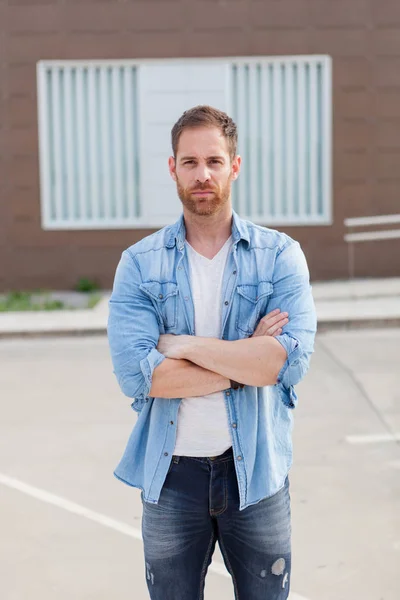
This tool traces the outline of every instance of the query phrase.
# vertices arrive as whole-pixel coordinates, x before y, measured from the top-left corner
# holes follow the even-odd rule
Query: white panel
[[[126,131],[125,140],[125,159],[127,167],[126,180],[127,210],[127,217],[132,219],[135,215],[135,208],[137,200],[135,191],[134,172],[134,167],[135,161],[133,139],[134,132],[133,123],[133,112],[134,108],[132,91],[133,87],[133,79],[132,74],[133,72],[131,67],[124,67],[124,119]]]
[[[244,159],[242,163],[240,175],[238,179],[238,193],[237,197],[238,201],[238,207],[237,205],[238,214],[242,217],[246,216],[246,209],[247,181],[249,166],[246,151],[248,131],[247,130],[247,118],[246,120],[247,105],[246,101],[247,95],[245,76],[245,70],[246,64],[237,68],[237,122],[239,143],[238,144],[240,153]]]
[[[264,211],[266,215],[271,215],[271,203],[272,201],[270,192],[271,172],[270,150],[271,144],[271,138],[272,132],[270,126],[270,112],[271,108],[270,101],[270,92],[268,65],[262,65],[262,78],[261,101],[262,105],[260,126],[262,139],[262,198]]]
[[[318,214],[318,166],[317,162],[318,158],[317,150],[318,138],[318,133],[317,129],[318,125],[317,94],[317,65],[310,65],[310,129],[309,133],[310,147],[310,207],[311,215],[314,216]]]
[[[330,223],[332,220],[332,60],[327,57],[322,60],[322,75],[323,79],[322,94],[322,140],[323,144],[322,167],[322,183],[323,205],[323,215]]]
[[[294,74],[293,65],[290,63],[285,66],[284,74],[285,78],[285,99],[286,113],[285,117],[286,129],[286,135],[285,146],[286,152],[284,168],[284,175],[286,182],[286,215],[290,217],[294,217],[294,166],[295,160],[294,155],[295,147],[294,126],[295,128],[294,117],[294,106],[293,102],[294,90],[293,82]]]
[[[281,75],[281,66],[279,62],[273,63],[273,109],[274,113],[273,134],[273,159],[274,185],[273,196],[274,214],[279,216],[283,213],[281,212],[282,188],[281,182],[283,165],[282,162],[282,121],[283,117],[282,110],[282,98]]]
[[[65,111],[63,116],[64,122],[66,157],[65,168],[67,185],[66,186],[66,194],[67,216],[70,220],[75,218],[74,201],[74,174],[73,155],[74,151],[73,144],[73,132],[74,122],[72,108],[73,99],[72,92],[72,71],[69,67],[64,70],[64,93]]]
[[[305,64],[298,64],[298,99],[297,114],[299,135],[297,141],[297,154],[298,182],[299,214],[300,216],[306,214],[306,173],[307,165],[305,147],[305,142],[307,133],[305,125],[306,119],[306,110],[307,112],[306,101]]]
[[[100,146],[99,132],[97,124],[100,120],[99,111],[99,103],[100,99],[96,93],[96,69],[93,65],[88,67],[88,104],[89,114],[88,131],[90,152],[89,153],[90,173],[88,203],[89,204],[87,212],[91,215],[94,222],[99,221],[100,209],[100,183],[99,162],[96,157],[100,155]]]
[[[52,113],[53,119],[52,125],[53,135],[53,147],[54,175],[55,220],[56,221],[62,221],[63,213],[63,180],[62,175],[63,163],[61,154],[63,141],[61,134],[61,121],[63,117],[60,110],[60,81],[61,73],[59,69],[54,69],[52,75],[52,93],[53,109]]]
[[[172,154],[171,143],[171,128],[185,110],[199,104],[208,104],[216,106],[224,110],[227,103],[227,90],[225,73],[227,65],[215,63],[210,69],[207,65],[186,62],[164,68],[157,65],[146,64],[140,67],[141,84],[140,89],[141,122],[144,134],[140,159],[141,169],[143,218],[147,219],[162,218],[167,223],[171,222],[179,216],[181,206],[176,191],[176,186],[168,172],[168,157]]]
[[[116,208],[116,218],[124,218],[124,208],[123,203],[124,199],[123,178],[123,172],[122,170],[124,157],[123,154],[124,150],[123,148],[121,122],[123,116],[122,112],[121,93],[121,89],[120,70],[116,66],[113,70],[112,76],[113,124],[112,123],[114,159],[115,169],[115,186]]]
[[[77,154],[77,173],[78,181],[77,190],[78,216],[80,219],[85,216],[85,204],[87,201],[87,180],[87,155],[85,151],[85,144],[84,139],[86,123],[86,117],[84,113],[85,105],[85,99],[83,93],[83,84],[84,72],[82,67],[76,67],[76,103],[77,113],[76,118],[77,140],[77,146],[76,150]]]
[[[251,64],[249,71],[249,103],[248,107],[250,126],[249,136],[250,140],[249,170],[249,192],[248,205],[251,209],[247,213],[249,217],[257,215],[257,203],[259,190],[258,177],[258,149],[259,129],[260,125],[258,121],[258,99],[257,76],[257,64]]]
[[[221,68],[224,69],[225,61],[220,62],[214,60],[194,61],[186,60],[173,64],[168,64],[168,62],[161,62],[158,64],[145,64],[139,68],[151,74],[150,78],[146,81],[146,88],[148,93],[155,92],[160,92],[164,94],[173,93],[180,93],[190,91],[197,93],[201,92],[205,89],[209,91],[215,89],[215,84],[221,76]]]
[[[44,65],[38,64],[37,71],[38,114],[39,129],[41,134],[39,138],[40,166],[40,181],[42,196],[42,225],[45,229],[50,224],[52,219],[51,208],[51,198],[52,194],[51,185],[51,167],[49,163],[49,158],[52,154],[52,149],[50,139],[50,130],[47,116],[50,110],[49,101],[49,94],[51,90],[47,84],[48,71]]]
[[[108,134],[109,126],[109,108],[108,93],[107,70],[103,68],[100,72],[100,93],[101,119],[100,124],[101,138],[101,162],[102,184],[101,188],[102,198],[102,217],[109,221],[111,212],[111,184],[110,161],[110,147]]]

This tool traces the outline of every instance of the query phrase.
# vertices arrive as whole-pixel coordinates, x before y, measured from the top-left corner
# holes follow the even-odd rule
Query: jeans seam
[[[232,566],[228,557],[223,540],[221,534],[218,538],[223,556],[224,560],[225,560],[233,582],[235,595],[235,600],[239,600],[239,595],[237,583]]]
[[[208,546],[200,575],[200,583],[198,599],[203,600],[204,596],[204,584],[207,567],[207,564],[210,557],[214,535],[214,531],[212,531],[210,541]],[[203,586],[203,591],[202,589]]]

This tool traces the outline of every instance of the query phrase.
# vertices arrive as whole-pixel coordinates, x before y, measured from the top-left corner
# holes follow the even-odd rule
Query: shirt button
[[[227,306],[229,303],[230,302],[226,301],[223,303]]]
[[[166,452],[165,451],[164,456],[168,456],[168,452]]]
[[[174,421],[170,421],[170,424],[173,425],[174,425]]]
[[[163,294],[159,294],[159,298],[162,299],[163,299]]]
[[[234,272],[233,270],[233,275],[236,275],[237,273],[236,269]]]
[[[230,391],[227,391],[226,394],[226,396],[230,396]]]
[[[237,424],[235,422],[234,424],[233,422],[232,427],[236,429],[237,428]]]
[[[190,297],[186,296],[184,297],[185,301],[188,301],[190,299],[188,298]]]
[[[182,267],[180,266],[179,265],[178,270],[182,270]]]
[[[238,457],[237,455],[237,460],[240,461],[242,460],[242,456],[240,454]]]

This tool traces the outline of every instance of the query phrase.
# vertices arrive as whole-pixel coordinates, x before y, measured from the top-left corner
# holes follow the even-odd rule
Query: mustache
[[[214,188],[209,185],[197,185],[197,186],[190,189],[190,192],[194,192],[209,191],[215,191],[215,188]]]

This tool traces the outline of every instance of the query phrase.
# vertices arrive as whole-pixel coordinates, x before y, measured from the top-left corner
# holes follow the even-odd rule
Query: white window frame
[[[41,203],[42,228],[46,230],[69,230],[134,229],[157,228],[170,224],[159,220],[136,216],[121,219],[85,220],[53,220],[50,213],[51,199],[51,185],[49,172],[48,115],[48,108],[44,100],[46,96],[46,69],[53,67],[61,68],[68,67],[108,67],[112,66],[125,67],[138,67],[137,84],[140,90],[140,67],[149,64],[178,64],[183,62],[195,65],[220,61],[227,62],[227,73],[226,82],[228,86],[232,83],[231,68],[232,64],[241,65],[251,65],[266,61],[271,64],[279,64],[285,61],[305,61],[309,64],[323,64],[324,74],[322,111],[323,133],[325,151],[322,155],[323,180],[322,184],[323,204],[323,214],[311,216],[304,215],[288,218],[284,215],[273,216],[266,214],[262,216],[240,212],[240,216],[247,218],[258,224],[269,226],[319,226],[332,224],[332,69],[330,56],[298,56],[293,56],[224,57],[189,59],[103,60],[88,60],[38,61],[37,68],[38,110]],[[144,132],[141,123],[140,115],[143,99],[139,91],[138,96],[138,114],[136,118],[138,124],[137,141],[139,152],[139,166],[142,160],[140,157]],[[139,206],[144,195],[139,176],[137,189]],[[232,100],[228,104],[228,114],[232,115],[233,107]],[[240,125],[239,127],[239,151],[240,149]],[[240,185],[240,179],[232,185]],[[164,159],[167,164],[168,156]]]

